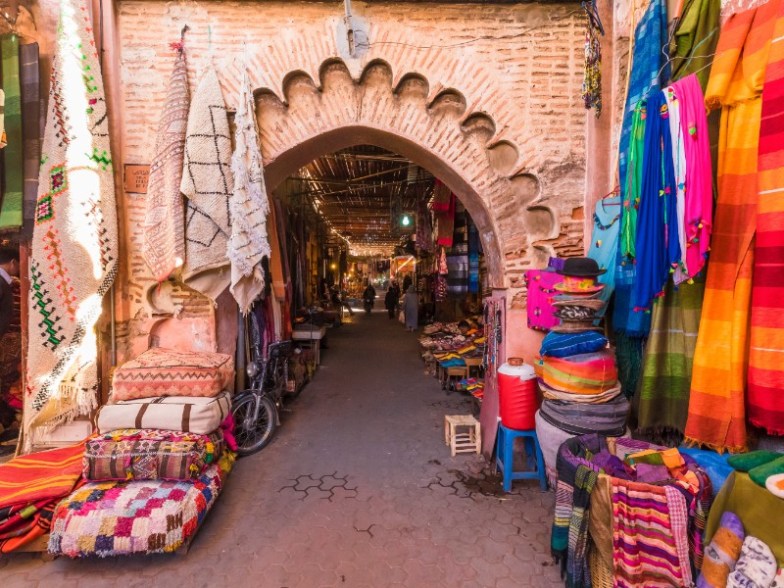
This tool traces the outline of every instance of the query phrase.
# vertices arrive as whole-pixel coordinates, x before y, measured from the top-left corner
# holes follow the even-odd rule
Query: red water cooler
[[[535,415],[538,403],[536,375],[533,366],[523,363],[522,358],[509,358],[508,362],[503,364],[498,371],[498,381],[500,414],[502,426],[518,430],[528,430],[535,429]]]

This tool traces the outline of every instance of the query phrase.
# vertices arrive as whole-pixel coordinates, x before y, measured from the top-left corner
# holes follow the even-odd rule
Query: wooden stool
[[[475,374],[479,377],[481,371],[483,360],[479,357],[474,357],[470,358],[465,358],[464,361],[468,369],[468,377],[471,377],[473,369]]]
[[[442,383],[442,389],[449,390],[453,379],[458,379],[467,378],[469,373],[469,368],[466,366],[454,366],[445,368]]]
[[[467,453],[467,452],[479,454],[481,451],[481,425],[472,415],[445,415],[445,443],[450,447],[452,457],[459,453]]]

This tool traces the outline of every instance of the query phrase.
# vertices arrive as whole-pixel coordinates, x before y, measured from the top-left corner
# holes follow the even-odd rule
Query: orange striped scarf
[[[755,242],[754,275],[753,281],[748,381],[748,418],[753,425],[762,427],[772,434],[784,435],[784,2],[779,0],[763,89],[758,169],[758,181],[757,232]]]
[[[694,360],[688,418],[685,433],[687,440],[719,450],[742,451],[746,446],[745,410],[744,406],[748,349],[749,313],[757,200],[757,156],[762,102],[761,95],[775,17],[780,0],[772,0],[767,5],[731,16],[722,29],[706,92],[706,105],[710,108],[721,107],[718,172],[718,196],[703,308]]]

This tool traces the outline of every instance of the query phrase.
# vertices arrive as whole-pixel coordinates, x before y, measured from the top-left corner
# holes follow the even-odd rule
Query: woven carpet
[[[187,481],[150,480],[123,482],[90,482],[74,492],[57,506],[54,515],[49,543],[49,553],[75,558],[96,555],[102,557],[122,555],[173,552],[195,534],[221,491],[223,482],[219,464],[213,464],[197,480]]]
[[[710,107],[722,106],[718,169],[718,195],[700,327],[694,359],[688,418],[685,433],[688,440],[719,450],[742,451],[747,445],[744,407],[748,358],[748,337],[754,236],[757,206],[757,165],[764,72],[776,13],[774,3],[731,16],[722,30],[706,93],[706,104]]]
[[[154,154],[150,168],[143,228],[143,240],[141,252],[156,281],[161,282],[167,279],[171,273],[183,263],[185,255],[183,238],[184,230],[183,224],[184,210],[180,187],[183,171],[183,156],[189,104],[189,91],[186,58],[183,43],[176,43],[175,48],[177,53],[168,84],[166,100],[159,123]]]
[[[769,434],[784,435],[784,364],[781,360],[784,356],[784,2],[779,2],[763,90],[758,167],[759,197],[757,209],[757,231],[755,240],[748,381],[748,417],[751,424],[764,428]]]
[[[271,254],[266,225],[270,208],[264,180],[259,133],[256,121],[253,93],[248,74],[245,68],[237,113],[235,117],[235,149],[231,164],[234,181],[233,191],[229,201],[231,216],[231,234],[228,247],[228,256],[231,262],[231,291],[243,314],[247,314],[254,301],[264,289],[264,271],[261,264],[262,258]]]
[[[185,147],[184,169],[182,177],[181,191],[187,198],[186,227],[186,259],[182,277],[188,286],[215,300],[229,284],[229,262],[227,258],[227,248],[230,231],[229,199],[233,184],[230,167],[231,155],[231,139],[227,114],[217,74],[213,66],[208,65],[193,95],[188,120]]]
[[[2,54],[2,87],[5,93],[5,130],[7,145],[4,149],[5,183],[0,210],[0,230],[18,229],[22,224],[23,154],[22,119],[21,112],[21,91],[19,71],[19,38],[14,34],[6,34],[0,41],[0,50]]]
[[[25,451],[30,449],[40,431],[92,410],[97,405],[97,345],[94,328],[102,310],[102,300],[114,280],[117,269],[117,220],[107,114],[101,73],[87,5],[84,0],[62,0],[52,62],[52,74],[39,180],[39,190],[30,264],[29,344],[27,358],[27,386],[24,411]]]

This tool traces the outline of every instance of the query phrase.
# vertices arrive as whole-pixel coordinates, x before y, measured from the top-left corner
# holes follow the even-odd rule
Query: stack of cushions
[[[111,402],[99,410],[97,421],[98,432],[86,440],[81,474],[88,483],[61,503],[55,512],[49,547],[51,553],[73,557],[165,552],[175,550],[193,535],[222,488],[221,476],[228,472],[233,461],[231,430],[223,431],[230,423],[230,394],[226,391],[234,377],[232,356],[215,353],[178,351],[155,347],[117,369],[114,376]]]

